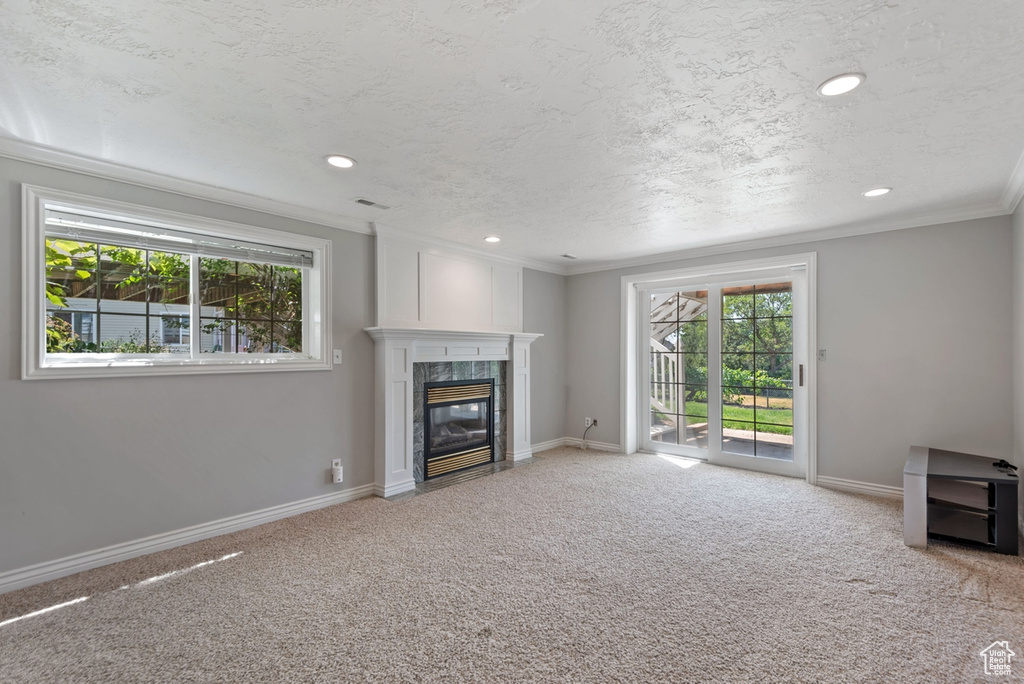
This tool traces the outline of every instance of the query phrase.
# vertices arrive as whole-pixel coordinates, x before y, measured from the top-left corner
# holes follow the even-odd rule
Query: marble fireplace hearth
[[[388,497],[414,489],[417,483],[423,481],[423,386],[425,382],[495,378],[495,429],[494,460],[522,460],[532,457],[530,437],[530,345],[540,334],[476,332],[374,327],[365,329],[375,343],[375,494]]]

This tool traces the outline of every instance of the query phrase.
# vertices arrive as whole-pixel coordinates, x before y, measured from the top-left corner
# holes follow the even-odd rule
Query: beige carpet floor
[[[1024,676],[1024,560],[945,544],[918,551],[902,545],[901,503],[825,490],[796,480],[703,465],[686,468],[656,455],[627,456],[565,449],[543,453],[539,462],[402,501],[368,498],[1,595],[0,622],[83,596],[88,600],[0,626],[0,682],[813,682],[985,682],[981,651],[998,639],[1018,653],[1009,682]]]

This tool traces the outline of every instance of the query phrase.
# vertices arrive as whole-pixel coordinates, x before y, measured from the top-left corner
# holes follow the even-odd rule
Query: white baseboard
[[[567,438],[559,438],[557,439],[551,440],[532,445],[531,449],[536,455],[536,453],[562,447],[567,445]]]
[[[591,450],[605,451],[607,452],[622,453],[622,449],[621,445],[587,440],[587,448]],[[582,440],[578,438],[565,438],[564,446],[568,446],[582,448]]]
[[[536,453],[563,447],[571,447],[580,448],[582,444],[582,440],[578,438],[565,437],[532,445],[532,451]],[[588,440],[588,449],[620,453],[622,450],[621,446],[617,444],[598,442],[592,440]]]
[[[346,502],[372,495],[375,487],[371,484],[217,520],[170,532],[164,533],[10,571],[0,573],[0,594],[98,567],[244,529],[329,506]]]
[[[506,459],[514,462],[517,461],[527,460],[533,456],[533,450],[531,445],[531,448],[518,451],[519,452],[506,452]]]
[[[831,477],[819,476],[816,479],[816,484],[827,488],[888,498],[903,499],[903,489],[899,487],[895,487]]]
[[[398,495],[415,489],[416,485],[416,481],[411,479],[403,482],[390,485],[386,487],[376,484],[372,485],[372,494],[379,497],[384,498]]]

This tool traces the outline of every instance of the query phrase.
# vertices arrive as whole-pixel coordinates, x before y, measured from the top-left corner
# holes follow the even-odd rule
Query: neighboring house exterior
[[[64,308],[50,310],[51,315],[67,321],[82,342],[99,344],[105,342],[112,342],[134,340],[142,341],[147,339],[160,345],[168,352],[187,353],[189,346],[191,333],[188,320],[189,308],[188,304],[158,303],[149,303],[149,334],[147,335],[146,302],[100,299],[99,313],[96,312],[96,302],[92,300],[69,298]],[[224,351],[225,340],[233,337],[234,327],[230,326],[226,331],[219,328],[201,334],[201,349],[207,352]],[[201,316],[205,319],[223,318],[224,310],[218,307],[201,307]],[[97,325],[99,315],[103,318],[101,327]]]

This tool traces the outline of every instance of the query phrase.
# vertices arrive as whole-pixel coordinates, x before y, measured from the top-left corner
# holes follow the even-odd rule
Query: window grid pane
[[[204,320],[203,330],[214,338],[208,340],[204,338],[200,346],[203,352],[218,353],[302,353],[302,273],[300,269],[266,264],[202,258],[200,274],[200,291]]]
[[[47,352],[140,354],[163,353],[190,353],[190,261],[187,255],[116,246],[47,239]],[[297,268],[203,258],[200,282],[202,351],[234,353],[302,353],[302,271]],[[74,318],[77,313],[90,313],[90,319]]]

